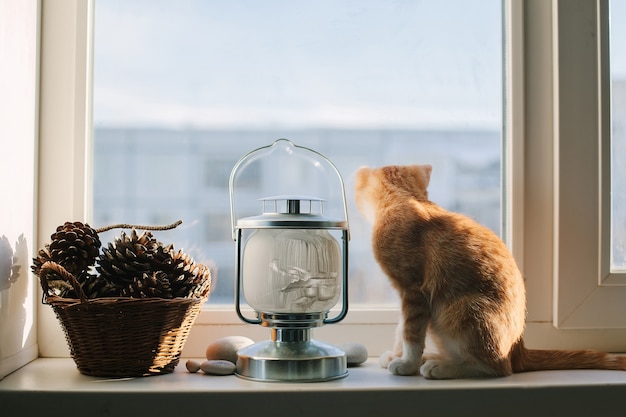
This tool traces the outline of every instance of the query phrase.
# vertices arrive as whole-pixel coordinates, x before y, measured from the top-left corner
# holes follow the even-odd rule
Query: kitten
[[[462,215],[446,211],[428,199],[427,189],[432,169],[430,165],[388,166],[375,169],[365,167],[358,169],[355,188],[357,204],[361,213],[373,223],[373,251],[377,261],[400,296],[402,318],[399,324],[393,349],[381,356],[381,364],[395,375],[420,375],[432,379],[439,379],[504,376],[524,371],[589,368],[626,370],[626,357],[591,351],[528,350],[524,347],[522,336],[524,331],[526,307],[524,281],[514,259],[503,242],[489,229]],[[434,355],[425,355],[423,351],[427,330],[439,352]]]

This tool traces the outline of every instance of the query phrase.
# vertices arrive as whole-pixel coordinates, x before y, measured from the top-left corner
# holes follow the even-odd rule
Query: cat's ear
[[[361,187],[366,183],[368,178],[371,171],[371,168],[370,168],[366,166],[362,166],[356,170],[356,182],[357,188]]]
[[[426,165],[422,165],[422,171],[424,174],[425,179],[426,181],[426,185],[428,185],[430,181],[430,178],[432,170],[432,165],[428,164],[424,164]]]

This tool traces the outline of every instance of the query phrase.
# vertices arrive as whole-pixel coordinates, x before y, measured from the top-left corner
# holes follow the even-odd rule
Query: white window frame
[[[608,79],[601,77],[602,71],[608,71],[606,47],[607,25],[600,26],[601,18],[606,19],[606,0],[528,0],[523,3],[524,13],[524,73],[523,77],[524,107],[523,123],[524,149],[523,202],[523,227],[523,256],[521,266],[526,278],[528,298],[528,319],[525,337],[529,346],[557,348],[593,348],[610,351],[626,351],[626,326],[622,287],[604,280],[608,269],[608,242],[610,230],[607,221],[609,172],[607,145],[610,129],[608,113]],[[574,216],[578,211],[586,214]]]
[[[611,155],[610,76],[608,45],[608,0],[569,2],[560,0],[554,4],[559,17],[555,29],[555,71],[560,77],[555,79],[555,172],[556,178],[555,207],[555,286],[554,325],[560,328],[626,328],[626,273],[611,273],[610,268]],[[563,37],[576,40],[575,47],[560,41]],[[574,93],[567,86],[573,83],[580,87]],[[570,182],[559,181],[559,178],[571,178]]]
[[[571,199],[570,167],[565,159],[566,143],[563,139],[566,131],[584,130],[586,120],[572,117],[570,105],[582,94],[592,95],[594,90],[583,92],[574,88],[566,65],[567,53],[576,50],[571,43],[576,34],[564,30],[574,16],[566,10],[578,6],[598,5],[598,0],[505,0],[504,5],[507,49],[505,71],[507,102],[505,108],[506,127],[504,204],[506,208],[505,238],[526,277],[528,300],[527,344],[532,347],[573,348],[594,348],[613,351],[626,351],[626,326],[619,323],[606,323],[599,319],[587,326],[571,322],[579,310],[569,314],[567,305],[581,305],[569,292],[589,287],[589,274],[583,279],[569,277],[568,263],[580,248],[569,247],[576,240],[568,232],[571,219],[566,205]],[[42,3],[42,22],[40,156],[38,247],[48,242],[50,231],[67,219],[90,219],[90,191],[91,71],[91,53],[93,46],[93,0],[64,0]],[[399,312],[396,308],[372,307],[367,309],[352,308],[343,322],[316,330],[315,337],[333,343],[357,341],[365,344],[373,357],[390,346]],[[269,337],[267,329],[241,323],[232,308],[208,308],[198,317],[183,353],[187,356],[201,357],[208,341],[226,335],[245,335],[257,340]],[[38,307],[40,356],[68,356],[67,347],[59,326],[49,306]],[[583,224],[590,230],[589,250],[596,254],[601,246],[598,241],[599,206],[592,201],[587,209],[598,215],[574,219],[576,230]],[[583,184],[590,192],[579,191],[581,195],[599,195],[598,181],[591,179]],[[623,310],[623,303],[608,296],[602,306]],[[597,128],[586,137],[579,135],[573,141],[597,140],[601,129]],[[576,269],[598,272],[598,262],[587,264]],[[600,292],[607,284],[599,285],[596,273],[594,292]],[[589,159],[588,146],[576,156]],[[597,178],[600,170],[590,170],[591,178]],[[580,263],[588,258],[581,256],[574,258]]]

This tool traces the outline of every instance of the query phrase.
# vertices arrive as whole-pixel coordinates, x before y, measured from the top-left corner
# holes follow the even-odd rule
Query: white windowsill
[[[187,373],[183,359],[174,373],[146,378],[112,379],[84,376],[77,371],[72,360],[64,358],[39,358],[0,381],[0,409],[13,410],[21,415],[69,416],[132,415],[170,416],[175,415],[239,415],[270,416],[293,415],[299,417],[311,415],[372,416],[385,415],[392,411],[400,415],[527,416],[623,416],[626,408],[623,400],[626,393],[626,371],[559,371],[526,373],[498,379],[474,380],[429,381],[419,377],[395,377],[378,366],[376,359],[371,359],[362,366],[350,368],[347,378],[323,383],[264,383],[249,381],[233,376],[221,377]]]

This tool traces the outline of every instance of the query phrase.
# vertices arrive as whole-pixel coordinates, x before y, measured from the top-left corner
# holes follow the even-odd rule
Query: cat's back
[[[396,269],[412,270],[417,273],[422,268],[430,253],[440,253],[449,242],[448,236],[452,235],[450,224],[449,213],[433,203],[420,201],[414,198],[395,199],[393,204],[380,203],[373,227],[372,242],[374,254],[381,265]]]
[[[428,165],[413,165],[409,166],[389,166],[375,169],[363,167],[357,172],[356,191],[357,203],[362,213],[373,222],[373,248],[378,260],[384,263],[402,263],[411,262],[415,264],[427,261],[442,261],[450,265],[465,264],[473,260],[487,260],[491,257],[499,261],[509,258],[507,248],[495,233],[468,217],[458,213],[448,211],[435,203],[429,200],[427,189],[432,167]]]
[[[375,223],[372,238],[374,251],[379,261],[395,268],[399,267],[422,273],[430,269],[444,275],[457,276],[475,275],[476,278],[500,274],[518,274],[517,267],[513,258],[503,241],[490,229],[467,216],[446,210],[432,202],[407,199],[380,211]]]

